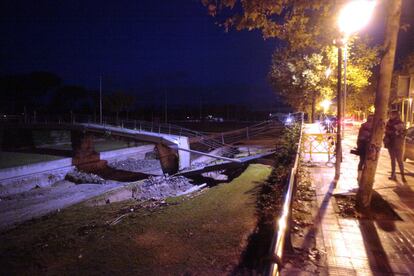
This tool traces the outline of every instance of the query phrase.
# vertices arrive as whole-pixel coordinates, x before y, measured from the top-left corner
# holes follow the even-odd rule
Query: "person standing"
[[[365,161],[367,148],[369,144],[372,132],[373,126],[373,115],[369,115],[366,122],[362,124],[360,128],[358,133],[357,144],[357,151],[359,155],[358,174],[358,182],[359,182],[364,164]]]
[[[405,143],[405,137],[406,131],[404,122],[400,118],[399,112],[395,110],[390,112],[390,117],[386,125],[384,140],[384,146],[388,149],[391,161],[391,175],[388,179],[397,181],[396,174],[396,161],[397,161],[400,171],[403,183],[407,183],[404,172],[403,154]]]

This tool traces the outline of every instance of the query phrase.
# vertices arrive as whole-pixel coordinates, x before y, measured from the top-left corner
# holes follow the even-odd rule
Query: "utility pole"
[[[102,75],[100,75],[100,81],[99,96],[99,100],[100,116],[100,124],[104,123],[103,122],[102,111]]]

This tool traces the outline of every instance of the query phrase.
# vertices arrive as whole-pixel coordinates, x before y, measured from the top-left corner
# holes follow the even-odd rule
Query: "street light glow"
[[[326,99],[324,100],[320,103],[321,108],[322,107],[324,111],[324,113],[328,113],[327,112],[329,108],[332,103],[330,100]]]
[[[325,72],[325,73],[326,78],[329,78],[332,72],[332,69],[329,67],[328,67]]]
[[[374,0],[353,0],[346,4],[341,10],[339,14],[338,22],[340,30],[346,37],[358,31],[366,26],[369,22],[376,4]]]

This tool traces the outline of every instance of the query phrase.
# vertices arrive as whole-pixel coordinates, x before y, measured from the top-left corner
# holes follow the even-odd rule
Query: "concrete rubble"
[[[196,186],[191,183],[189,179],[182,176],[166,176],[168,177],[161,176],[156,177],[151,177],[145,180],[134,188],[132,192],[132,197],[139,200],[146,200],[153,199],[158,200],[174,196],[178,196],[183,194],[187,191],[194,191],[196,187],[203,186]]]
[[[159,160],[153,159],[140,159],[131,157],[124,160],[123,160],[112,162],[111,161],[108,165],[113,168],[126,171],[139,172],[146,172],[160,169],[160,164]]]
[[[65,179],[76,184],[87,184],[85,183],[94,184],[104,184],[106,183],[105,179],[104,179],[97,175],[92,173],[87,173],[79,171],[76,169],[71,171],[66,174]]]

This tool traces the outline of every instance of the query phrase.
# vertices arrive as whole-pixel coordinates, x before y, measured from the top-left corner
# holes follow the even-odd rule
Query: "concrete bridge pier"
[[[156,148],[160,162],[163,173],[171,175],[177,173],[179,169],[179,159],[177,150],[175,150],[161,143],[156,144]]]
[[[190,167],[191,165],[191,156],[190,152],[182,150],[178,150],[179,162],[179,170],[183,170]],[[184,136],[180,136],[178,139],[178,146],[179,148],[188,150],[190,149],[189,138]]]
[[[93,136],[89,133],[81,131],[76,131],[72,130],[71,133],[71,140],[73,153],[72,164],[80,169],[85,169],[98,168],[104,166],[105,162],[100,160],[100,155],[97,151],[96,153],[93,142]]]
[[[191,166],[190,157],[190,152],[182,150],[177,150],[159,142],[156,146],[158,153],[161,165],[163,172],[170,175],[176,173],[180,170],[183,170]],[[186,149],[190,149],[189,141],[188,137],[179,136],[174,139],[174,144],[179,148]]]

